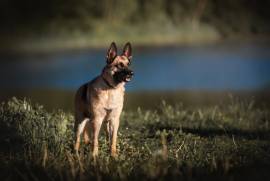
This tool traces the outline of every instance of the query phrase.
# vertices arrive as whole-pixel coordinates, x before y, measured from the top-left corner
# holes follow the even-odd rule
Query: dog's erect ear
[[[129,42],[125,44],[123,51],[123,55],[125,56],[130,60],[132,57],[132,50],[130,42]]]
[[[108,50],[107,55],[106,59],[107,57],[107,62],[108,64],[112,63],[115,58],[117,55],[117,48],[115,43],[113,42],[112,42],[109,49]]]

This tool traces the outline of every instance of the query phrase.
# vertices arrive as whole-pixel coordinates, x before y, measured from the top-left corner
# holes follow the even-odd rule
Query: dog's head
[[[123,51],[121,55],[117,55],[117,50],[116,43],[112,42],[109,49],[108,50],[106,58],[107,58],[107,64],[103,70],[103,74],[105,79],[111,84],[113,85],[117,85],[120,83],[125,82],[129,82],[131,79],[134,73],[133,72],[129,67],[131,63],[132,53],[131,45],[129,42],[124,46]]]

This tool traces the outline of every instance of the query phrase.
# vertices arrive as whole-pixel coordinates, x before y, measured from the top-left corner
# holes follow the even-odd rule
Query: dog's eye
[[[123,68],[124,66],[124,64],[122,63],[120,63],[120,67]]]

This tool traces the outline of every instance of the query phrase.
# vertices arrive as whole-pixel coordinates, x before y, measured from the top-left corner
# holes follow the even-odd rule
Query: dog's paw
[[[117,159],[118,157],[118,155],[116,151],[112,151],[111,153],[111,157]]]

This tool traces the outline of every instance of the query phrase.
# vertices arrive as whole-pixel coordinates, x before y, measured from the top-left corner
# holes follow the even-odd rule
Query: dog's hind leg
[[[107,141],[109,144],[110,147],[112,135],[112,131],[109,119],[106,123],[106,130],[105,128],[106,132],[106,135]]]
[[[85,129],[86,124],[89,124],[89,118],[84,118],[83,121],[80,122],[77,127],[76,134],[76,142],[74,148],[76,152],[77,153],[78,153],[80,145],[81,137],[82,133],[86,130]]]
[[[84,135],[84,140],[85,144],[86,144],[90,143],[91,139],[90,141],[91,133],[91,126],[90,121],[87,121],[85,125],[83,133]]]

